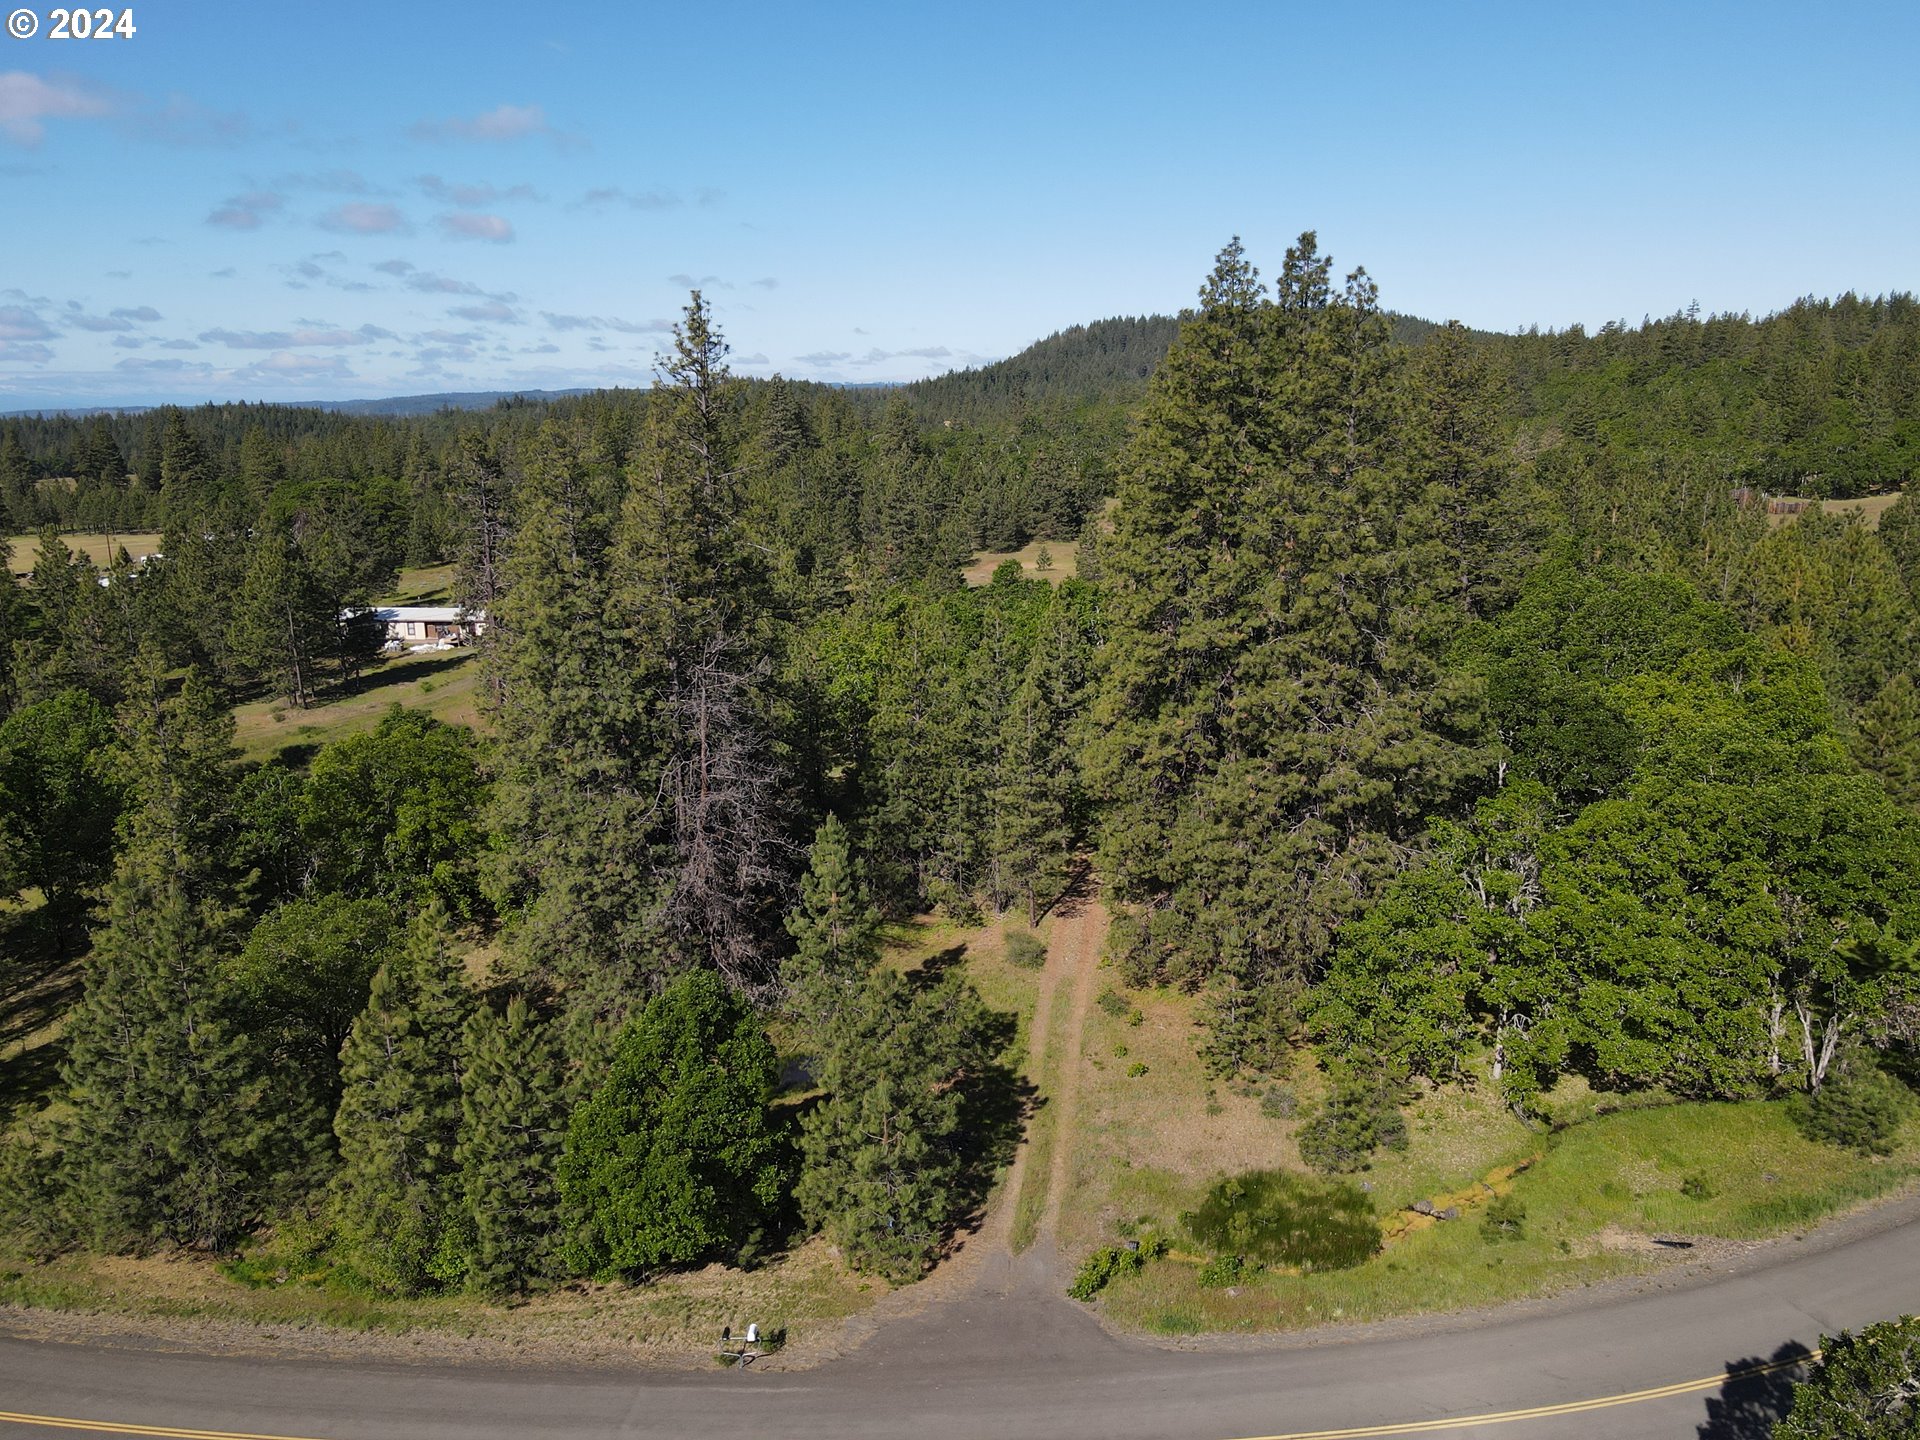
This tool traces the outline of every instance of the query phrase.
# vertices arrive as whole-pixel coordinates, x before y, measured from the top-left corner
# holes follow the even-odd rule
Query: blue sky
[[[133,38],[54,41],[48,6],[38,0],[39,35],[0,43],[0,406],[342,397],[643,382],[692,283],[712,297],[742,373],[858,381],[907,379],[1001,356],[1073,322],[1186,305],[1220,244],[1237,232],[1268,271],[1297,232],[1313,227],[1341,266],[1365,264],[1391,308],[1498,329],[1638,319],[1687,306],[1765,313],[1802,295],[1920,288],[1920,88],[1911,80],[1920,16],[1917,5],[1347,4],[600,5],[153,0],[133,5]]]

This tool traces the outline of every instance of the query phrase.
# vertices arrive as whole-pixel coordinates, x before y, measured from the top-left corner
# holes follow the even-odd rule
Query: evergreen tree
[[[1895,799],[1910,809],[1920,810],[1920,691],[1907,671],[1895,673],[1858,715],[1853,738],[1854,754],[1864,768],[1878,777]]]
[[[1493,359],[1457,321],[1436,329],[1418,352],[1413,377],[1422,468],[1430,488],[1427,499],[1452,559],[1454,596],[1466,617],[1481,617],[1504,608],[1526,567],[1538,528],[1536,498],[1522,492],[1507,453],[1505,430],[1506,387]]]
[[[76,1222],[95,1245],[118,1246],[162,1238],[209,1249],[224,1245],[259,1218],[278,1184],[302,1179],[317,1118],[275,1097],[219,1006],[219,959],[233,931],[236,912],[215,859],[219,818],[229,787],[232,718],[193,674],[176,696],[166,697],[158,667],[148,666],[123,713],[134,807],[85,974],[84,997],[71,1018],[65,1075],[73,1105],[61,1136],[63,1187]]]
[[[563,1257],[576,1273],[613,1277],[744,1254],[759,1246],[776,1216],[790,1176],[767,1107],[778,1073],[777,1055],[749,1008],[710,971],[685,974],[655,999],[622,1031],[606,1078],[571,1114],[557,1177],[567,1226]]]
[[[638,656],[607,626],[609,478],[586,465],[575,436],[551,421],[537,432],[527,454],[511,547],[503,563],[503,584],[489,612],[493,639],[483,658],[498,683],[500,699],[495,826],[505,838],[494,883],[498,907],[514,917],[513,951],[523,975],[562,987],[574,1007],[618,1017],[663,964],[652,885],[664,845],[657,834],[658,788],[641,766],[659,742],[635,727]]]
[[[1440,666],[1455,586],[1415,447],[1403,422],[1387,328],[1362,271],[1336,295],[1311,234],[1288,252],[1274,300],[1267,303],[1236,242],[1223,253],[1193,318],[1152,385],[1126,457],[1114,533],[1102,556],[1109,636],[1088,770],[1107,807],[1102,857],[1123,911],[1120,940],[1135,972],[1199,979],[1217,968],[1223,936],[1236,935],[1245,986],[1297,988],[1312,976],[1338,927],[1396,872],[1428,816],[1458,802],[1486,767],[1472,689]]]
[[[234,603],[226,647],[236,669],[256,675],[276,677],[289,703],[305,709],[314,700],[319,677],[319,659],[335,629],[336,616],[328,611],[299,550],[278,528],[268,528],[258,536]]]
[[[802,1120],[802,1173],[795,1192],[808,1223],[824,1228],[853,1266],[900,1281],[916,1278],[933,1261],[954,1226],[981,1197],[982,1173],[992,1162],[982,1151],[989,1127],[980,1111],[979,1083],[992,1072],[1004,1035],[963,978],[953,975],[921,987],[892,969],[878,968],[845,998],[831,1020],[820,1081],[828,1093]]]
[[[1794,1387],[1791,1411],[1774,1425],[1771,1433],[1780,1440],[1911,1440],[1920,1434],[1920,1318],[1907,1317],[1820,1339],[1820,1358],[1807,1379]]]
[[[554,1272],[560,1235],[559,1202],[555,1171],[566,1124],[566,1083],[558,1039],[516,995],[502,1018],[485,1005],[477,1008],[468,1023],[463,1044],[466,1061],[462,1076],[461,1123],[456,1151],[465,1229],[469,1237],[467,1277],[474,1287],[487,1292],[516,1291]]]
[[[822,1044],[842,1000],[863,984],[879,955],[881,915],[871,899],[862,864],[854,852],[848,832],[837,817],[830,815],[817,832],[810,854],[809,871],[801,878],[799,902],[786,918],[785,927],[795,946],[783,967],[783,981],[813,1044]]]
[[[786,766],[776,744],[775,660],[762,563],[739,533],[740,484],[729,412],[725,345],[698,290],[675,329],[675,353],[664,360],[664,382],[652,392],[615,540],[609,619],[631,656],[636,789],[663,801],[654,853],[668,862],[656,873],[654,922],[666,939],[739,984],[763,983],[770,978],[771,938],[790,879],[790,845],[786,837]]]
[[[1080,783],[1074,745],[1084,686],[1086,646],[1068,602],[1058,598],[1050,608],[1048,628],[1040,643],[1033,644],[1020,682],[1009,699],[1000,727],[997,783],[992,799],[994,817],[991,868],[996,903],[1017,899],[1025,906],[1029,926],[1063,893],[1071,876]]]
[[[420,914],[402,954],[374,975],[367,1003],[341,1051],[341,1098],[334,1122],[341,1163],[333,1184],[335,1228],[350,1264],[375,1285],[400,1293],[415,1293],[462,1277],[465,1256],[456,1213],[462,1193],[455,1151],[460,1128],[464,1029],[472,1004],[447,935],[445,913],[436,904]]]

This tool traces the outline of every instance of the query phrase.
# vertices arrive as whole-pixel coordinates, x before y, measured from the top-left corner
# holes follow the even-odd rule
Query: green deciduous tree
[[[300,828],[311,851],[315,886],[358,896],[382,896],[398,902],[423,894],[436,898],[455,914],[470,915],[479,901],[477,869],[486,842],[480,819],[487,794],[471,732],[395,704],[370,733],[335,741],[315,755],[299,807]]]
[[[17,710],[0,722],[0,887],[38,886],[51,904],[66,906],[92,893],[111,872],[124,788],[114,765],[117,753],[112,715],[85,691],[69,690]]]
[[[677,979],[625,1027],[605,1077],[572,1112],[558,1172],[566,1229],[563,1257],[574,1272],[602,1276],[626,1275],[748,1253],[765,1241],[789,1180],[787,1160],[767,1108],[779,1072],[775,1051],[749,1008],[714,973],[700,970]]]
[[[384,901],[322,894],[288,901],[267,914],[252,929],[243,948],[224,968],[233,1013],[271,1065],[296,1078],[302,1090],[331,1115],[339,1103],[341,1051],[366,1006],[373,977],[394,955],[404,936],[398,917]]]

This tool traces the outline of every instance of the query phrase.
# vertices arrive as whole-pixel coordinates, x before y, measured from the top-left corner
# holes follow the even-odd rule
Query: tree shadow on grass
[[[1770,1440],[1777,1422],[1791,1410],[1795,1384],[1806,1376],[1812,1352],[1800,1342],[1789,1342],[1778,1348],[1768,1360],[1752,1357],[1727,1363],[1727,1379],[1719,1392],[1706,1400],[1707,1418],[1697,1428],[1697,1440]]]
[[[0,1058],[0,1127],[16,1112],[38,1106],[56,1085],[65,1042],[51,1037],[29,1043],[57,1022],[79,998],[82,986],[79,959],[88,942],[83,909],[75,905],[41,907],[0,915]]]

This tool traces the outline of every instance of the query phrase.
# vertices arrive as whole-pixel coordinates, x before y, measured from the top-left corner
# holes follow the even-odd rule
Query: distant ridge
[[[474,410],[491,408],[503,401],[537,404],[564,398],[596,393],[594,388],[581,387],[561,390],[521,390],[441,393],[359,400],[289,402],[289,408],[306,408],[353,415],[376,416],[405,416],[436,413],[442,410]]]

